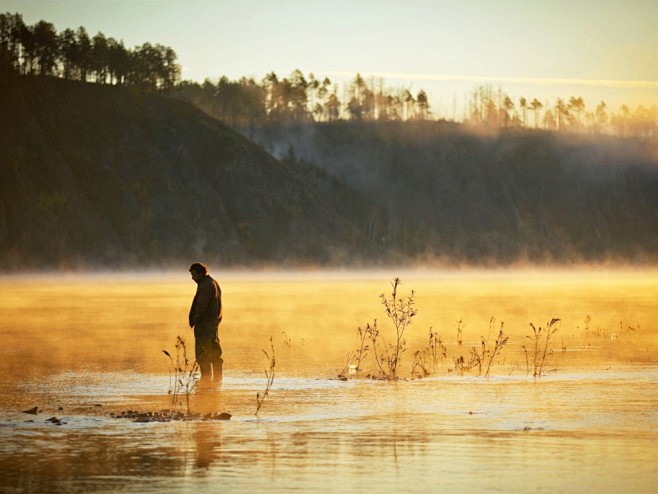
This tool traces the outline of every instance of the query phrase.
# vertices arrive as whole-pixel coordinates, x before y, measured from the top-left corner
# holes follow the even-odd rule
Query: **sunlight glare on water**
[[[220,328],[225,364],[223,384],[199,387],[189,402],[193,412],[230,412],[231,421],[136,423],[111,416],[126,410],[156,411],[172,407],[170,366],[162,350],[173,352],[176,335],[185,337],[193,354],[193,338],[186,316],[196,286],[183,274],[27,276],[0,278],[0,365],[3,400],[0,410],[0,462],[4,487],[16,491],[231,492],[366,492],[657,492],[658,381],[658,278],[655,271],[575,271],[402,272],[215,273],[223,288],[224,318]],[[394,382],[357,378],[339,381],[349,354],[358,347],[357,328],[376,321],[389,342],[393,334],[378,295],[390,293],[393,276],[402,277],[401,294],[406,297],[414,289],[418,314],[409,328],[399,375],[406,380]],[[553,317],[561,320],[548,354],[546,374],[537,380],[528,374],[527,352],[531,322],[544,328]],[[475,368],[461,373],[455,366],[455,359],[494,341],[501,326],[510,339],[492,366],[492,377],[479,376]],[[447,349],[426,378],[411,380],[413,352],[427,348],[430,326]],[[254,415],[257,394],[264,390],[271,336],[276,358],[276,380],[258,416]],[[377,373],[371,354],[363,363],[364,373]],[[35,405],[42,411],[37,416],[20,413]],[[46,422],[52,415],[61,418],[63,425]]]

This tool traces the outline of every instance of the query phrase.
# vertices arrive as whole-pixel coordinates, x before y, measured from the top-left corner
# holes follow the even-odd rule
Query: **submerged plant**
[[[275,357],[274,348],[272,340],[272,337],[270,337],[270,342],[271,356],[266,350],[262,350],[268,361],[269,368],[265,370],[266,380],[266,385],[264,391],[261,393],[257,393],[256,397],[257,399],[255,415],[257,416],[262,405],[268,395],[271,388],[273,384],[275,373]]]
[[[198,384],[199,376],[198,374],[199,368],[197,361],[192,361],[188,358],[185,340],[181,336],[177,336],[175,347],[176,349],[176,356],[175,360],[167,350],[162,351],[168,357],[171,364],[169,373],[170,377],[169,392],[172,396],[172,405],[176,405],[178,397],[182,391],[185,395],[187,412],[190,413],[190,396]]]
[[[534,334],[526,337],[531,340],[533,344],[530,350],[524,345],[523,347],[526,358],[526,365],[527,373],[529,374],[532,366],[533,378],[541,377],[544,371],[544,366],[547,358],[554,352],[548,348],[551,337],[558,331],[560,319],[554,318],[547,325],[545,329],[541,327],[537,328],[531,322],[530,325]],[[587,322],[589,322],[589,315]]]

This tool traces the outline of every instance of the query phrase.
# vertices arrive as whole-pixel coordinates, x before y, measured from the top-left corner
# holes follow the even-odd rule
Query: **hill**
[[[658,144],[655,139],[626,139],[527,131],[489,133],[441,122],[337,122],[329,124],[273,125],[237,132],[185,102],[128,88],[36,77],[5,77],[0,83],[0,270],[162,267],[185,264],[198,259],[223,265],[372,265],[428,262],[477,264],[605,262],[658,263]]]
[[[602,135],[581,135],[540,131],[488,132],[446,122],[391,122],[375,123],[337,122],[337,123],[287,127],[276,126],[247,130],[247,134],[283,160],[316,164],[347,183],[370,200],[376,207],[372,212],[367,230],[369,239],[409,258],[485,264],[529,261],[534,263],[615,262],[658,262],[658,139],[625,139]]]
[[[312,170],[314,186],[309,186],[302,173],[291,169],[237,133],[184,102],[125,88],[34,77],[13,77],[0,83],[0,270],[57,268],[152,267],[201,259],[228,264],[265,263],[332,263],[370,251],[369,243],[354,225],[354,209],[345,214],[343,200],[354,192],[320,170]],[[366,207],[354,197],[355,209]]]

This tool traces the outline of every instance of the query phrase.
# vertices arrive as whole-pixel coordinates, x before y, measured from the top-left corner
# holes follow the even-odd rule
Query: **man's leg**
[[[199,370],[202,378],[211,378],[211,365],[212,361],[209,349],[209,343],[206,335],[205,335],[202,327],[197,326],[194,328],[195,332],[195,354],[196,360],[199,366]]]
[[[211,363],[207,361],[197,359],[197,363],[199,364],[199,368],[201,376],[201,379],[210,379],[211,377]]]
[[[213,378],[217,380],[221,380],[223,376],[223,359],[221,358],[222,350],[217,337],[216,336],[211,346],[212,350]]]
[[[223,359],[220,357],[216,358],[218,359],[213,360],[212,367],[213,365],[213,379],[217,380],[221,380],[223,377]]]

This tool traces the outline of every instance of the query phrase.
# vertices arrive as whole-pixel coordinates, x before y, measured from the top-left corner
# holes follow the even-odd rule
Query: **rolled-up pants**
[[[221,359],[222,351],[219,340],[218,333],[218,328],[219,322],[211,321],[204,321],[199,323],[194,327],[195,343],[195,355],[202,376],[210,376],[212,363],[216,375],[221,373]]]

